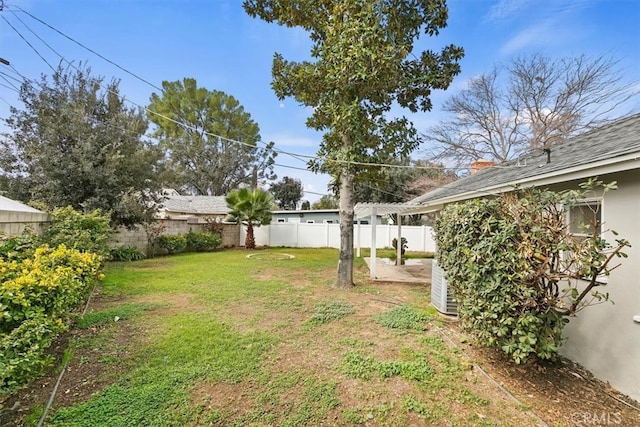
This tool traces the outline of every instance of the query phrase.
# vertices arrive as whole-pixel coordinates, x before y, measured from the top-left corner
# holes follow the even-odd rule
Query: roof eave
[[[417,209],[415,213],[419,212],[423,213],[436,211],[442,209],[445,205],[480,197],[500,194],[506,192],[513,191],[515,186],[527,187],[552,185],[558,183],[631,170],[640,169],[640,153],[636,152],[629,155],[623,156],[616,158],[556,171],[541,175],[526,178],[506,184],[500,184],[493,186],[467,192],[448,197],[425,202]]]

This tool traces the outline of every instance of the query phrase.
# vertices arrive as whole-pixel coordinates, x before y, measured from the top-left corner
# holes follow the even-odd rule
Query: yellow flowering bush
[[[23,381],[46,365],[45,350],[57,335],[67,327],[71,319],[71,313],[85,300],[93,285],[104,277],[101,270],[103,260],[101,256],[90,252],[83,252],[60,245],[53,249],[45,245],[36,249],[32,257],[21,261],[0,259],[0,349],[2,356],[0,363],[0,394]]]

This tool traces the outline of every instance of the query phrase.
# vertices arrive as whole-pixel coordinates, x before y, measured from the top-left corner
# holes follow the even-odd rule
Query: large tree
[[[547,147],[576,134],[601,125],[614,113],[619,114],[620,107],[631,97],[638,93],[634,86],[623,82],[615,60],[602,56],[592,58],[585,56],[569,57],[556,60],[539,53],[515,57],[506,65],[471,79],[467,87],[446,101],[443,109],[452,114],[427,131],[423,136],[429,156],[434,159],[452,162],[461,167],[481,158],[501,162],[509,160],[528,150]]]
[[[311,204],[311,208],[315,210],[337,209],[339,206],[338,200],[331,195],[323,195],[319,200]]]
[[[281,181],[271,184],[269,189],[274,198],[277,205],[282,209],[288,209],[295,210],[302,199],[303,195],[303,186],[301,180],[285,176]]]
[[[272,196],[266,191],[259,189],[250,190],[247,188],[241,188],[230,192],[226,197],[227,206],[229,207],[228,220],[232,222],[246,223],[247,229],[245,244],[245,249],[255,249],[254,227],[270,224],[272,216],[271,209],[273,202]]]
[[[167,153],[167,169],[166,182],[192,194],[201,195],[225,195],[242,184],[255,186],[259,182],[275,179],[273,172],[274,157],[273,142],[261,148],[257,145],[260,141],[259,126],[234,97],[219,91],[198,87],[195,78],[185,78],[181,81],[163,82],[163,94],[152,93],[149,108],[149,119],[157,125],[155,135]]]
[[[12,107],[6,123],[10,131],[3,134],[1,162],[3,177],[0,181],[8,195],[24,201],[37,201],[51,208],[68,206],[89,211],[96,209],[111,211],[113,223],[131,226],[147,219],[153,206],[152,199],[156,185],[155,170],[162,153],[143,139],[148,126],[142,110],[127,107],[119,93],[118,81],[105,82],[103,78],[92,76],[91,69],[81,66],[58,67],[50,79],[43,75],[39,82],[25,82],[20,89],[20,99],[24,105],[23,109]]]
[[[311,60],[299,62],[285,60],[282,55],[275,53],[272,69],[273,78],[272,87],[279,98],[293,97],[302,104],[313,108],[313,114],[307,119],[307,126],[325,133],[318,152],[318,161],[312,163],[313,170],[330,173],[339,185],[340,203],[340,249],[336,287],[353,287],[353,250],[354,182],[367,179],[377,169],[368,167],[368,163],[387,163],[396,157],[408,155],[418,144],[417,133],[406,117],[394,118],[388,113],[394,105],[408,108],[414,112],[431,110],[430,94],[434,88],[446,89],[459,71],[458,61],[464,56],[461,48],[451,45],[438,52],[431,50],[414,53],[414,41],[423,33],[434,37],[446,24],[448,10],[443,0],[319,0],[315,1],[293,0],[244,0],[244,7],[249,15],[289,27],[300,27],[308,32],[312,41]]]
[[[441,164],[422,159],[415,160],[411,159],[407,159],[400,161],[395,161],[394,165],[386,168],[372,180],[368,182],[360,182],[355,185],[355,202],[393,203],[406,202],[416,197],[440,187],[455,180],[456,176],[453,172],[448,170]]]

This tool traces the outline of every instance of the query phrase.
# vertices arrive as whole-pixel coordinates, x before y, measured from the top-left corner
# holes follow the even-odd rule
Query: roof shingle
[[[440,188],[413,199],[410,203],[426,204],[468,193],[474,192],[502,185],[512,185],[546,175],[554,173],[560,173],[565,170],[579,168],[586,169],[595,164],[604,161],[612,161],[636,153],[640,153],[640,114],[635,114],[571,138],[562,143],[550,146],[549,161],[547,153],[540,149],[534,150],[518,159],[488,168],[483,169],[475,174],[460,179]]]

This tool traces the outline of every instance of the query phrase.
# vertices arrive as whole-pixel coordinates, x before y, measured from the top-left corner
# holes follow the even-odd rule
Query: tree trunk
[[[251,221],[249,221],[247,225],[247,232],[245,240],[245,248],[248,249],[255,249],[255,243],[254,230],[253,225]]]
[[[354,176],[353,172],[344,169],[340,175],[340,194],[339,207],[340,229],[340,248],[337,275],[337,279],[334,286],[338,288],[350,288],[354,286],[353,279],[353,252],[354,230],[353,224],[354,212],[353,194]]]

